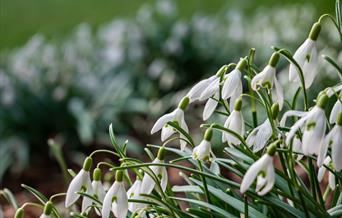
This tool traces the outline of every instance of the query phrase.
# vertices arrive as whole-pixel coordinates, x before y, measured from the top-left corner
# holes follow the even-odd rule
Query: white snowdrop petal
[[[201,101],[205,100],[211,97],[216,93],[217,93],[219,89],[220,80],[221,79],[217,78],[211,82],[208,86],[202,93],[199,99]]]
[[[336,185],[335,178],[334,174],[333,173],[329,171],[329,172],[328,176],[329,175],[328,179],[329,187],[333,190],[335,190]]]
[[[228,74],[222,88],[222,98],[224,99],[228,99],[232,94],[241,82],[241,73],[238,69],[234,69],[230,74]]]
[[[334,140],[331,146],[332,150],[331,151],[332,156],[332,160],[334,167],[336,171],[341,171],[342,169],[342,131],[342,127],[337,125],[333,128],[336,128],[336,132],[333,137]]]
[[[109,218],[112,207],[112,200],[114,195],[117,191],[118,187],[118,183],[119,182],[115,181],[106,194],[104,199],[103,202],[101,213],[102,214],[102,218]]]
[[[258,160],[250,166],[243,178],[242,183],[241,181],[240,192],[244,194],[251,185],[261,170],[264,168],[265,164],[267,164],[269,156],[268,155],[264,155]]]
[[[203,120],[207,120],[212,115],[216,108],[218,103],[217,101],[211,98],[210,98],[205,105],[203,113]]]
[[[273,164],[269,164],[267,167],[266,172],[266,177],[267,183],[265,187],[259,192],[258,191],[258,195],[262,196],[266,194],[273,188],[275,181],[275,173],[274,169]]]
[[[172,112],[168,114],[166,114],[159,118],[154,125],[151,131],[151,134],[153,134],[161,129],[162,129],[163,126],[168,122],[173,120],[175,115],[175,111]]]
[[[305,116],[308,112],[298,111],[294,110],[290,110],[286,112],[285,112],[281,120],[279,125],[282,127],[285,127],[285,124],[288,117],[293,116],[301,117]]]
[[[313,82],[313,81],[317,74],[317,66],[318,60],[317,51],[315,46],[313,46],[309,55],[310,55],[310,59],[308,63],[308,61],[305,61],[303,68],[305,80],[305,88],[308,89],[311,85]]]
[[[264,148],[267,142],[270,138],[272,135],[272,128],[270,123],[269,120],[266,120],[261,126],[261,127],[255,137],[255,143],[253,149],[254,152],[258,152],[259,151],[263,148]]]
[[[168,182],[168,175],[167,171],[165,167],[161,167],[161,178],[160,185],[162,189],[163,193],[166,190]]]
[[[87,197],[83,197],[81,210],[83,214],[84,212],[88,213],[89,212],[91,208],[89,207],[92,205],[92,201],[91,199]],[[93,195],[93,191],[91,183],[90,177],[87,177],[86,186],[86,193],[90,195]]]
[[[161,141],[165,141],[167,139],[176,132],[174,131],[173,127],[169,126],[170,125],[166,125],[162,128],[161,137]]]
[[[70,183],[67,191],[65,203],[65,207],[69,207],[77,201],[80,196],[80,195],[76,193],[76,192],[80,191],[85,182],[86,178],[89,177],[89,172],[87,172],[82,169],[81,169],[79,173],[74,177]]]
[[[187,95],[189,97],[190,101],[190,103],[195,101],[199,99],[202,93],[208,86],[216,77],[216,75],[213,76],[207,79],[205,79],[199,82],[191,88]]]
[[[239,81],[236,88],[232,94],[229,101],[230,107],[230,111],[233,111],[235,103],[238,98],[240,98],[240,97],[242,93],[242,85],[241,81]]]
[[[126,217],[128,210],[128,200],[126,191],[123,183],[121,181],[120,183],[116,193],[115,194],[117,198],[116,199],[116,204],[114,208],[113,206],[113,211],[114,215],[118,218],[126,218]],[[113,204],[115,204],[114,202]]]
[[[330,114],[329,121],[332,125],[333,124],[337,121],[337,117],[340,112],[342,112],[342,104],[340,100],[337,100],[332,109]]]
[[[320,167],[318,171],[317,178],[319,182],[323,182],[322,181],[324,177],[325,171],[326,173],[326,169],[323,165],[322,167]]]
[[[276,78],[274,80],[276,96],[276,101],[279,105],[279,109],[282,110],[283,105],[284,101],[284,98],[283,89],[281,85]]]

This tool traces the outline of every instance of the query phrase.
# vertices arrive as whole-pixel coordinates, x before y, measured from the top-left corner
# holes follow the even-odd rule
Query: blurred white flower
[[[116,180],[110,188],[106,194],[104,199],[101,214],[102,214],[102,218],[109,218],[110,216],[110,212],[112,211],[115,216],[115,217],[120,218],[126,218],[126,217],[128,210],[128,199],[125,188],[123,180],[122,181],[123,173],[122,171],[117,171],[116,176]]]
[[[226,99],[230,98],[230,110],[232,111],[234,107],[234,104],[238,98],[239,98],[242,93],[242,88],[241,76],[241,72],[245,67],[247,63],[246,59],[241,59],[234,70],[228,74],[226,74],[224,78],[224,82],[222,88],[222,99]]]
[[[165,191],[167,186],[168,180],[168,176],[166,168],[162,166],[149,166],[150,169],[153,173],[160,181],[161,191]],[[144,176],[141,183],[140,193],[143,194],[150,194],[153,190],[154,189],[156,184],[154,180],[149,174],[151,172],[145,172]],[[164,162],[163,158],[162,160],[157,157],[152,163],[164,163]]]
[[[331,165],[331,158],[328,156],[327,156],[324,161],[324,165],[320,166],[318,172],[317,176],[318,180],[318,182],[322,182],[323,179],[326,172],[326,166],[330,167]],[[328,181],[329,187],[333,190],[335,190],[336,185],[335,182],[335,178],[334,173],[333,173],[329,171]]]
[[[289,132],[286,140],[286,144],[289,144],[291,139],[292,139],[299,128],[305,127],[303,134],[302,143],[302,147],[304,155],[314,154],[318,155],[319,153],[320,147],[323,143],[326,126],[326,118],[324,108],[328,99],[327,95],[323,94],[319,98],[316,105],[309,112],[291,111],[287,111],[283,116],[283,117],[280,123],[282,127],[284,125],[288,116],[296,116],[301,117],[291,128],[290,132]]]
[[[339,113],[342,112],[342,94],[341,92],[339,97],[335,103],[331,111],[329,119],[329,122],[332,124],[336,123],[337,119]]]
[[[70,183],[66,194],[65,207],[69,207],[77,201],[80,196],[81,195],[76,193],[82,191],[83,191],[91,195],[92,195],[93,192],[91,183],[89,170],[90,170],[92,162],[92,159],[88,157],[88,158],[85,159],[83,167],[78,174],[74,177]],[[91,200],[88,198],[84,198],[82,202],[82,212],[84,212],[86,208],[90,205],[91,205]]]
[[[270,122],[269,119],[266,119],[262,124],[257,127],[253,129],[249,135],[246,140],[246,142],[251,148],[253,145],[253,152],[257,152],[264,148],[271,137],[272,135],[272,127]]]
[[[320,150],[317,161],[318,166],[322,166],[323,162],[323,161],[326,157],[327,156],[328,148],[331,147],[331,155],[333,164],[335,169],[338,171],[342,170],[342,118],[342,111],[340,111],[338,115],[337,120],[335,125],[330,131],[327,135],[324,140],[324,142],[320,148]]]
[[[313,26],[309,36],[302,45],[298,48],[293,57],[301,68],[303,72],[304,76],[305,86],[306,89],[310,88],[311,85],[318,71],[317,70],[318,58],[316,45],[316,41],[320,31],[321,27],[319,23],[315,23]],[[297,67],[291,62],[289,70],[289,78],[290,82],[295,82],[299,83],[300,81],[299,71]]]
[[[172,127],[167,124],[168,122],[172,121],[177,122],[180,127],[185,131],[188,133],[189,132],[188,127],[185,121],[184,116],[184,111],[188,105],[189,103],[189,99],[188,97],[184,97],[181,101],[178,107],[172,112],[164,115],[157,120],[153,127],[151,131],[151,134],[153,134],[160,130],[162,130],[161,136],[161,140],[164,141],[176,132],[176,130]],[[183,134],[180,134],[180,144],[181,150],[184,150],[186,146],[186,141],[182,140],[184,138]]]
[[[255,179],[257,179],[256,186],[256,191],[258,195],[262,196],[266,194],[272,189],[275,182],[275,175],[273,163],[273,156],[268,153],[265,153],[261,158],[251,165],[244,176],[240,187],[240,191],[241,193],[245,193],[252,184]]]
[[[129,199],[141,199],[140,193],[142,180],[137,176],[136,180],[135,181],[132,186],[131,186],[127,192],[127,195]],[[144,205],[140,203],[133,202],[129,202],[128,205],[128,210],[133,213],[139,210],[144,207]]]
[[[245,126],[243,117],[241,111],[242,104],[242,100],[238,99],[235,104],[234,110],[231,113],[224,124],[224,127],[233,131],[239,135],[243,137],[245,130]],[[230,133],[224,132],[222,134],[222,143],[226,142],[231,146],[238,145],[240,142],[240,140]]]
[[[198,160],[206,161],[209,160],[210,156],[211,148],[211,142],[210,142],[212,138],[212,129],[210,128],[208,129],[207,129],[204,135],[204,137],[200,144],[193,149],[192,155],[193,159]]]

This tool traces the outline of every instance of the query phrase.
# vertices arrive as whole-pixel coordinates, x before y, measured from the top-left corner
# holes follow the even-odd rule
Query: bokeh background
[[[334,13],[334,0],[293,0],[281,1],[263,0],[255,1],[241,0],[237,1],[215,0],[208,1],[194,0],[181,1],[163,0],[157,1],[119,0],[115,1],[107,0],[98,1],[88,0],[0,0],[0,188],[10,188],[19,200],[28,198],[19,185],[24,183],[37,188],[47,195],[64,190],[67,177],[66,168],[78,169],[85,155],[96,149],[109,147],[108,124],[113,123],[115,132],[122,143],[128,138],[128,150],[130,155],[144,158],[144,144],[149,143],[160,143],[159,136],[151,136],[149,130],[158,116],[170,110],[195,82],[216,72],[221,65],[236,61],[247,54],[252,46],[256,49],[256,63],[263,67],[272,52],[271,46],[286,47],[293,52],[304,40],[312,25],[322,13]],[[321,51],[342,63],[341,45],[335,32],[328,25],[323,29]],[[337,76],[332,67],[323,64],[320,75],[315,83],[317,87],[329,85]],[[202,107],[193,106],[194,113],[188,116],[189,123],[200,123]],[[11,209],[3,203],[3,209],[10,218]],[[287,75],[279,75],[284,86],[287,82]],[[192,134],[200,136],[201,130],[192,129]],[[286,62],[282,61],[280,66],[286,72]],[[110,157],[98,156],[99,160]],[[311,96],[317,94],[313,88]],[[286,90],[286,96],[293,90]]]

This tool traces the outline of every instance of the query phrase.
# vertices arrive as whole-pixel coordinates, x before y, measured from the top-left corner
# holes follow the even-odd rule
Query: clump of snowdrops
[[[308,36],[292,56],[288,50],[276,47],[268,62],[260,68],[254,64],[255,49],[251,49],[249,55],[239,59],[237,63],[230,63],[222,66],[216,74],[195,84],[180,101],[178,107],[158,119],[151,130],[151,134],[161,134],[162,145],[147,145],[146,150],[152,161],[147,163],[135,158],[128,157],[126,153],[127,141],[122,145],[116,140],[112,125],[108,128],[113,150],[96,150],[87,157],[81,170],[77,174],[70,172],[74,176],[66,192],[53,195],[48,199],[32,187],[24,186],[39,199],[41,203],[26,203],[17,210],[15,218],[24,217],[24,209],[32,205],[43,208],[41,217],[62,217],[54,203],[59,198],[65,198],[65,206],[73,217],[87,217],[94,213],[104,218],[113,217],[241,217],[330,217],[342,215],[342,197],[341,193],[342,177],[342,88],[341,80],[331,87],[327,87],[319,92],[315,99],[308,99],[307,91],[314,88],[313,83],[317,74],[319,55],[316,43],[324,26],[323,20],[330,20],[335,26],[334,30],[342,38],[341,1],[336,1],[336,17],[327,14],[323,15],[314,23]],[[186,121],[186,114],[191,113],[191,105],[206,101],[203,112],[203,139],[197,142],[192,137]],[[292,89],[296,89],[295,95],[288,99],[283,96],[285,91],[277,80],[277,66],[280,61],[289,61],[288,74]],[[179,170],[179,176],[183,178],[185,185],[173,186],[169,182],[168,171],[171,167]],[[115,165],[105,161],[94,163],[92,158],[99,153],[107,153],[119,159],[120,164]],[[224,150],[215,154],[210,147],[219,133]],[[331,64],[342,79],[341,64],[336,63],[333,59],[325,55],[326,64]],[[226,122],[215,121],[210,117],[215,113],[219,114]],[[105,171],[113,177],[108,180],[102,175]],[[249,113],[253,122],[248,122],[244,117]],[[326,171],[328,175],[328,182],[323,182]],[[80,199],[82,203],[79,209],[75,206]],[[176,148],[168,146],[173,143],[180,145]],[[267,114],[265,119],[260,119],[263,114]]]

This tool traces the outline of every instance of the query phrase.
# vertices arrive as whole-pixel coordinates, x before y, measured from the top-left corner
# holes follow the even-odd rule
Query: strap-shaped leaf
[[[0,191],[0,195],[1,195],[5,198],[7,202],[11,204],[14,209],[16,210],[18,209],[18,205],[15,198],[13,194],[9,189],[5,188],[4,189]]]

